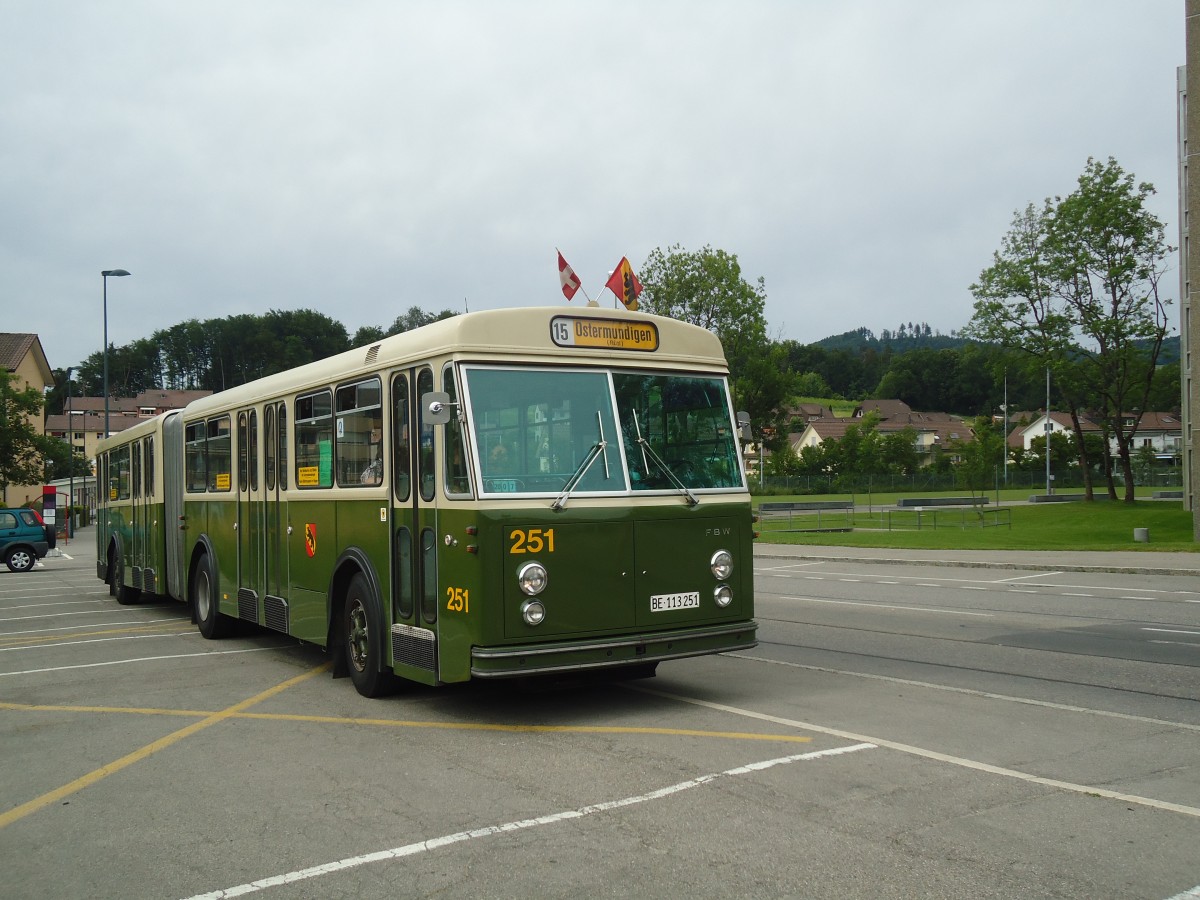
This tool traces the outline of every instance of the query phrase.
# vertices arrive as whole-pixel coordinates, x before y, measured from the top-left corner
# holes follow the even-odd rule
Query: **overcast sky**
[[[810,342],[863,325],[875,331],[921,320],[946,334],[971,318],[970,285],[990,260],[1017,209],[1072,190],[1089,157],[1115,157],[1126,170],[1158,187],[1154,208],[1177,245],[1176,69],[1184,57],[1183,0],[916,0],[733,0],[729,2],[408,2],[0,0],[0,291],[4,330],[37,332],[53,368],[75,365],[102,347],[102,269],[126,268],[133,276],[108,280],[109,339],[118,346],[188,319],[311,307],[355,329],[389,323],[414,304],[430,310],[564,304],[555,263],[559,247],[593,297],[623,255],[637,268],[655,247],[711,245],[737,255],[748,280],[764,277],[771,336]]]

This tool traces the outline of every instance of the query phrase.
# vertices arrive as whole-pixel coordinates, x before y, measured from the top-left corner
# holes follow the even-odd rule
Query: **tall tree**
[[[1073,194],[1046,201],[1040,210],[1031,205],[1017,215],[1001,249],[971,289],[976,301],[969,330],[973,336],[1021,349],[1052,372],[1070,413],[1088,498],[1092,498],[1091,471],[1081,421],[1085,412],[1098,419],[1106,433],[1115,437],[1125,480],[1125,500],[1132,503],[1134,490],[1129,451],[1138,422],[1131,410],[1144,409],[1153,383],[1155,365],[1167,330],[1166,307],[1170,301],[1160,295],[1159,284],[1170,249],[1165,243],[1163,224],[1144,207],[1154,188],[1146,183],[1137,184],[1111,157],[1105,164],[1090,158]],[[1108,452],[1103,457],[1110,497],[1117,497]]]
[[[687,251],[677,244],[664,249],[657,248],[650,253],[639,272],[644,291],[638,302],[644,311],[685,321],[713,331],[721,341],[730,370],[736,407],[749,413],[756,440],[763,441],[764,434],[772,435],[773,450],[786,440],[784,410],[791,386],[776,376],[769,385],[761,382],[767,375],[763,360],[770,359],[769,366],[782,368],[787,351],[774,351],[768,337],[764,310],[766,297],[764,278],[752,283],[744,278],[736,255],[706,245],[698,251]]]
[[[1152,184],[1136,181],[1111,156],[1104,164],[1090,158],[1074,192],[1058,201],[1051,229],[1051,259],[1057,273],[1056,290],[1079,337],[1077,351],[1083,363],[1087,382],[1097,390],[1101,422],[1116,441],[1125,484],[1125,502],[1135,500],[1131,450],[1142,410],[1151,391],[1157,361],[1169,327],[1166,309],[1171,301],[1161,295],[1160,285],[1167,259],[1174,249],[1166,244],[1164,224],[1146,208],[1147,199],[1156,192]]]
[[[644,292],[639,303],[645,311],[693,323],[714,332],[721,340],[732,369],[761,350],[767,342],[767,325],[764,312],[766,295],[763,277],[752,283],[744,278],[736,255],[706,245],[698,251],[690,252],[675,244],[664,251],[656,248],[649,254],[640,272]]]
[[[40,423],[44,400],[42,392],[31,386],[21,389],[16,388],[16,375],[0,368],[0,498],[10,485],[32,485],[41,484],[45,476],[44,456],[48,440],[34,423]]]

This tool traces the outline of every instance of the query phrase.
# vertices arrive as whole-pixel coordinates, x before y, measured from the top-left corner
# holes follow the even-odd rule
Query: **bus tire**
[[[341,648],[350,677],[360,695],[370,698],[380,697],[396,689],[396,676],[392,671],[382,668],[384,660],[383,630],[378,601],[367,580],[361,573],[356,573],[350,580],[342,610],[342,626],[340,632]]]
[[[123,555],[119,546],[114,544],[110,552],[109,573],[110,577],[109,590],[110,595],[115,597],[118,603],[122,605],[131,605],[139,599],[140,592],[133,588],[124,584],[124,573],[125,569]]]
[[[206,639],[215,640],[227,636],[232,630],[233,620],[220,612],[215,580],[210,555],[204,554],[198,561],[192,577],[190,596],[192,601],[194,614],[199,631]]]

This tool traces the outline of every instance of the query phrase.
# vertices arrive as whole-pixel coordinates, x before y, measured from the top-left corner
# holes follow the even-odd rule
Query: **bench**
[[[764,502],[758,507],[761,514],[782,514],[796,512],[820,510],[839,510],[854,509],[854,501],[839,501],[828,500],[824,501],[778,502]]]
[[[1155,490],[1152,494],[1152,499],[1183,499],[1183,490]]]
[[[985,497],[927,497],[925,498],[901,498],[896,501],[896,506],[901,508],[912,507],[958,506],[985,505],[989,503],[989,499]]]
[[[1030,503],[1067,502],[1076,502],[1085,500],[1085,494],[1055,494],[1051,495],[1030,495],[1028,501]],[[1093,501],[1106,501],[1110,499],[1105,488],[1105,491],[1095,491],[1093,495]]]
[[[780,530],[795,531],[847,532],[853,530],[854,501],[822,500],[824,501],[768,502],[761,503],[757,511],[764,522],[769,519],[778,520],[786,516],[787,524]],[[815,527],[809,524],[798,528],[794,518],[798,513],[805,522],[811,522],[812,516],[802,514],[815,514]],[[836,524],[822,520],[823,513],[832,512],[839,514]]]

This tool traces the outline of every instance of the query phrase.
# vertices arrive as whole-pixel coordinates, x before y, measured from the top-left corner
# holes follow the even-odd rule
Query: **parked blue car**
[[[37,511],[26,508],[0,509],[0,556],[12,572],[25,572],[31,570],[38,559],[43,558],[56,544],[56,534],[53,526],[45,525]]]

